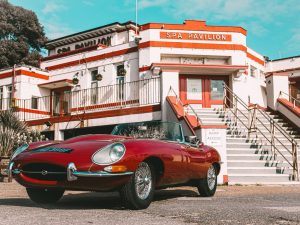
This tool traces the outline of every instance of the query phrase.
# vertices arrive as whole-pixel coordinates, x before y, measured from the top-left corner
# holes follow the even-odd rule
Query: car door
[[[185,172],[190,179],[197,179],[205,176],[207,167],[206,157],[206,153],[204,151],[202,146],[201,145],[197,147],[186,143],[182,143],[184,144],[181,144],[181,147],[183,158],[185,158]]]
[[[183,152],[181,149],[181,144],[174,142],[164,141],[163,145],[159,147],[161,152],[160,157],[163,159],[164,163],[164,178],[163,183],[168,185],[173,184],[179,184],[187,182],[189,179],[187,175],[186,164],[186,160],[188,159],[183,157]]]

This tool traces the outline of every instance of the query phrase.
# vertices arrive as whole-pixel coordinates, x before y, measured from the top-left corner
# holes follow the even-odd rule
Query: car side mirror
[[[200,140],[196,137],[198,136],[185,136],[184,139],[185,137],[185,142],[198,145],[200,142]]]

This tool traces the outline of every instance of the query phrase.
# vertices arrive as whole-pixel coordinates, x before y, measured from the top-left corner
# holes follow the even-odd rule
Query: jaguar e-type
[[[217,175],[219,174],[221,161],[220,156],[215,149],[198,142],[193,138],[184,136],[182,127],[179,123],[152,121],[117,125],[111,134],[102,134],[78,136],[64,141],[45,141],[22,145],[12,155],[8,170],[9,177],[13,177],[16,181],[25,187],[30,199],[38,203],[54,203],[62,197],[65,190],[98,191],[119,191],[124,206],[131,209],[143,209],[149,206],[153,198],[154,190],[174,186],[193,186],[197,187],[201,196],[214,196],[217,186]]]

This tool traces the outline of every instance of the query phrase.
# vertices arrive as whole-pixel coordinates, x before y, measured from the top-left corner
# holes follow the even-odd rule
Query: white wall
[[[284,93],[289,93],[289,84],[288,77],[283,75],[283,76],[279,75],[273,75],[266,78],[267,90],[267,101],[268,107],[269,107],[274,110],[277,110],[277,100],[281,91],[286,92]]]

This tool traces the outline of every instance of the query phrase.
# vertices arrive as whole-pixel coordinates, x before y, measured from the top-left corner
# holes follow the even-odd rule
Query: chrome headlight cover
[[[92,159],[92,162],[98,165],[108,165],[112,164],[121,160],[125,154],[126,150],[126,148],[123,143],[117,142],[106,146],[100,149],[94,153],[91,159]]]
[[[10,160],[12,160],[18,155],[28,149],[29,145],[28,144],[24,144],[22,145],[16,149],[12,155]]]

